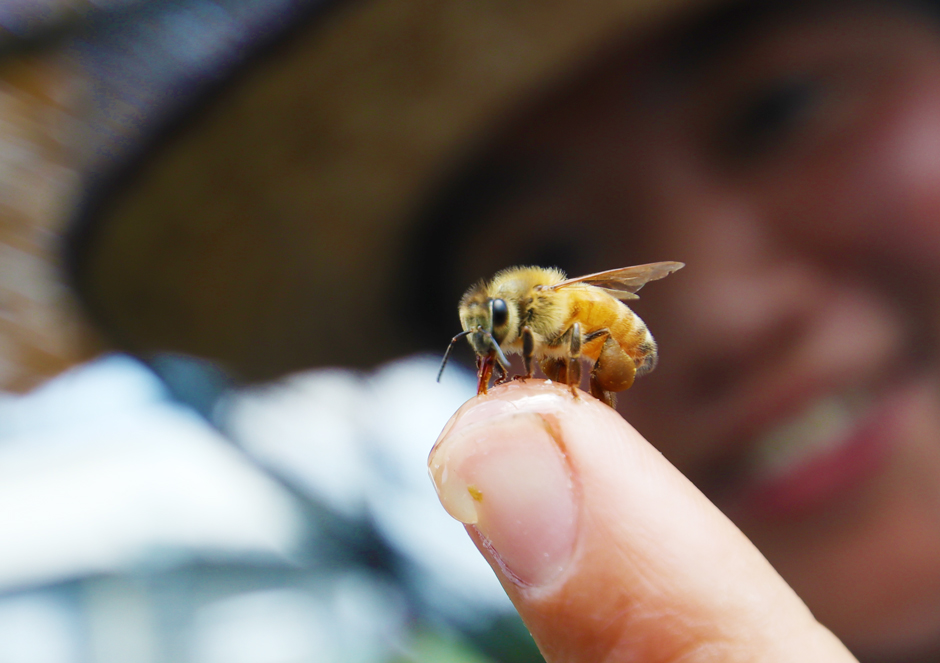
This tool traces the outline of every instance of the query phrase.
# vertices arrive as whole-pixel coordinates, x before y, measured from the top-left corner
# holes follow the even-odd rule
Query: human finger
[[[855,661],[841,643],[821,625],[745,536],[615,411],[586,395],[574,399],[566,387],[544,381],[511,382],[465,404],[450,421],[430,454],[429,469],[444,508],[462,523],[501,581],[549,663],[626,660],[702,662],[709,661]]]

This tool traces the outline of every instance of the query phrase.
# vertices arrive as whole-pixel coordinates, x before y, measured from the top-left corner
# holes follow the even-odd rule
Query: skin
[[[686,270],[644,289],[635,308],[660,343],[661,365],[621,397],[620,413],[743,531],[816,616],[863,661],[934,661],[940,654],[940,372],[937,355],[940,303],[940,20],[889,3],[813,4],[767,18],[726,42],[698,66],[675,65],[675,42],[669,36],[616,55],[509,131],[492,156],[532,165],[535,184],[496,209],[484,224],[501,230],[499,243],[483,232],[467,239],[456,262],[466,282],[536,254],[546,238],[567,238],[565,268],[572,274],[660,260],[683,260]],[[853,408],[842,428],[823,437],[836,451],[795,462],[770,481],[758,458],[761,440],[833,400]],[[471,525],[471,534],[492,562],[539,640],[546,615],[561,608],[543,595],[534,604]],[[574,587],[582,564],[607,569],[611,596],[637,580],[623,580],[622,558],[578,544],[586,556],[564,572]],[[595,495],[604,528],[619,517],[629,531],[638,519],[618,495]],[[588,650],[598,632],[558,634],[547,627],[543,649]],[[717,573],[690,561],[681,574]],[[777,587],[771,572],[750,584]],[[795,446],[802,434],[790,432],[784,446]],[[754,589],[773,604],[776,590]],[[632,622],[619,635],[646,631]],[[622,551],[641,544],[627,536]],[[786,599],[778,614],[791,615]],[[665,571],[652,582],[670,582]]]
[[[583,662],[626,661],[700,663],[746,661],[823,661],[838,663],[855,660],[839,641],[823,627],[750,542],[707,499],[610,407],[586,395],[575,399],[563,384],[544,381],[517,381],[501,385],[465,404],[447,425],[429,457],[429,470],[445,509],[462,522],[506,589],[548,662]]]

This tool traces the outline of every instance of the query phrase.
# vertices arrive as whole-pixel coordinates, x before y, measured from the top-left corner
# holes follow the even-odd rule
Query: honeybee
[[[639,299],[635,293],[647,283],[664,277],[683,267],[682,262],[658,262],[606,271],[570,279],[558,268],[512,267],[499,272],[488,282],[482,280],[469,288],[460,301],[459,314],[463,331],[453,338],[444,356],[438,376],[439,380],[455,343],[466,336],[477,357],[478,394],[485,394],[495,369],[497,384],[508,380],[510,367],[506,354],[522,354],[526,377],[532,377],[534,359],[549,379],[567,383],[574,395],[581,380],[581,361],[593,362],[589,382],[591,394],[613,407],[616,401],[614,392],[627,390],[637,377],[653,371],[658,360],[657,346],[645,323],[622,300]]]

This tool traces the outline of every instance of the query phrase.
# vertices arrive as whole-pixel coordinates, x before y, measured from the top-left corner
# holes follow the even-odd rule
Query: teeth
[[[759,438],[753,450],[753,469],[762,476],[778,476],[811,459],[825,454],[846,441],[852,429],[867,406],[870,398],[857,393],[824,397],[811,404],[801,413],[769,431]]]

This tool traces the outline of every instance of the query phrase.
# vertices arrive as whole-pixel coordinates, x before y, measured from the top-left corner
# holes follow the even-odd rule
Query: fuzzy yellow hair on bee
[[[499,272],[489,281],[480,281],[469,288],[461,299],[458,309],[463,331],[454,337],[444,356],[438,378],[443,371],[455,342],[466,337],[478,358],[478,393],[485,394],[494,371],[497,383],[509,380],[508,354],[522,354],[526,377],[533,376],[535,360],[549,379],[569,384],[573,394],[581,380],[581,361],[586,360],[592,364],[589,383],[591,394],[614,407],[615,393],[629,388],[636,377],[652,371],[658,360],[657,346],[646,325],[622,300],[637,298],[636,292],[648,282],[662,278],[685,266],[679,262],[659,262],[605,271],[569,280],[560,269],[529,266],[507,268]]]

